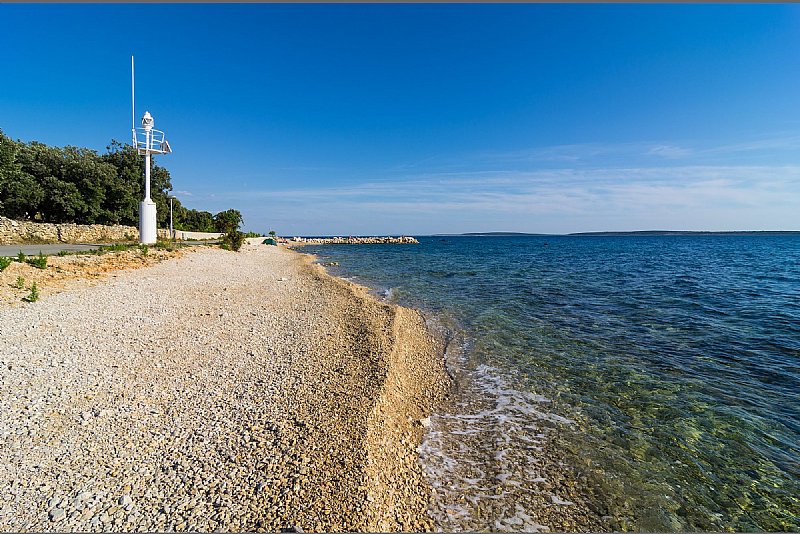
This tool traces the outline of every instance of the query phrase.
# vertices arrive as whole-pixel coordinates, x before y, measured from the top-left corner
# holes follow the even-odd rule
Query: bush
[[[148,254],[149,250],[149,249],[148,245],[144,244],[139,244],[141,245],[138,245],[139,250],[142,255],[145,256]]]
[[[26,255],[20,250],[17,257],[17,261],[20,263],[25,263],[26,261]]]
[[[0,257],[0,272],[1,272],[11,264],[13,260],[11,258],[5,257]]]
[[[39,254],[36,258],[30,258],[26,260],[29,264],[37,268],[41,269],[45,269],[47,266],[47,257],[43,255],[41,250]]]
[[[18,276],[17,278],[15,287],[18,289],[23,289],[24,287],[25,280],[22,276]]]
[[[29,295],[22,299],[28,302],[34,302],[38,301],[39,297],[38,289],[35,282],[31,286]]]
[[[232,230],[225,234],[222,238],[222,246],[227,249],[235,251],[239,251],[243,243],[245,237],[243,233],[237,230]]]

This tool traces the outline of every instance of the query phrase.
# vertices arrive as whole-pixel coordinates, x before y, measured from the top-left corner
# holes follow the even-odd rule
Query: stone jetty
[[[298,237],[293,237],[287,244],[308,244],[317,245],[340,244],[420,244],[416,238],[409,236],[401,236],[397,237],[385,236],[372,236],[358,237],[351,236],[347,237],[308,238]]]

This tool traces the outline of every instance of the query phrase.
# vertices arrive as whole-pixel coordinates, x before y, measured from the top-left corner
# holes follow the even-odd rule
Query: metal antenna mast
[[[131,56],[131,84],[132,106],[132,133],[133,145],[136,146],[135,115],[135,94],[134,71],[134,56]]]

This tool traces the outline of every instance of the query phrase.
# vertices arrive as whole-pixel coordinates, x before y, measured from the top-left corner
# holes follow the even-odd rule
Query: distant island
[[[800,235],[800,231],[680,231],[658,230],[653,230],[649,231],[608,232],[589,232],[571,233],[566,235],[573,236],[658,236],[681,235]]]
[[[461,236],[480,237],[525,236],[606,236],[651,236],[692,235],[696,236],[705,235],[800,235],[800,231],[682,231],[660,230],[647,230],[643,231],[620,231],[580,232],[565,234],[555,234],[512,232],[473,232],[457,234],[434,234],[433,237]]]
[[[512,232],[470,232],[472,233],[448,234],[433,234],[432,237],[456,237],[463,236],[482,237],[486,236],[490,237],[495,236],[541,236],[554,235],[552,234],[534,233]]]

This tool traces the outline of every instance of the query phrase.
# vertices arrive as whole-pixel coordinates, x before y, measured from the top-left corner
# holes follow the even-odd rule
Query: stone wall
[[[0,244],[45,243],[103,243],[123,241],[138,241],[139,237],[138,228],[130,226],[116,225],[112,226],[98,225],[84,225],[69,223],[55,224],[13,220],[0,216]]]
[[[17,221],[0,216],[0,245],[31,243],[35,244],[56,243],[85,243],[89,244],[139,240],[139,232],[137,227],[120,225],[107,226],[103,225],[84,225],[69,223],[56,224],[52,223],[39,223],[27,221]],[[216,239],[224,234],[219,233],[192,232],[176,230],[176,240],[207,240]],[[169,239],[169,229],[158,228],[157,235],[159,239]]]
[[[205,240],[216,239],[220,238],[223,234],[221,233],[195,232],[176,230],[175,232],[175,236],[177,240]],[[164,230],[168,236],[168,230]]]

